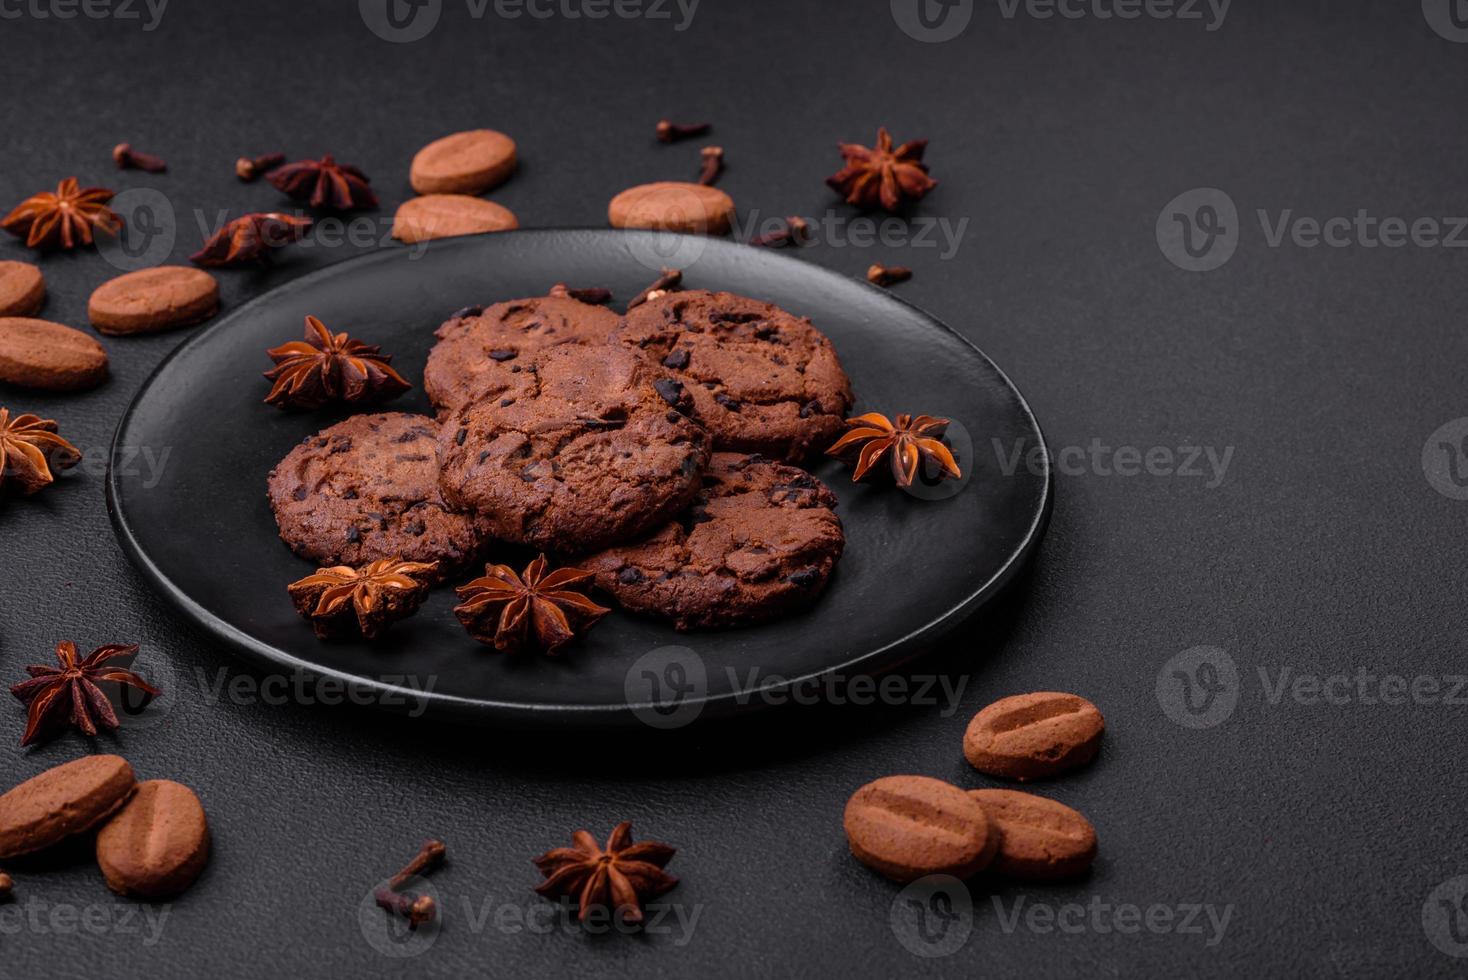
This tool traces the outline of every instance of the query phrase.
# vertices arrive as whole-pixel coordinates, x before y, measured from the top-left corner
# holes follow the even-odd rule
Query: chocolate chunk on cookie
[[[704,491],[688,511],[649,537],[631,544],[617,545],[578,561],[578,566],[595,572],[598,585],[631,611],[671,618],[678,629],[741,626],[765,621],[808,606],[822,591],[844,549],[844,534],[832,492],[804,470],[751,455],[716,453],[704,478]]]
[[[283,540],[300,556],[321,564],[358,566],[373,560],[396,557],[413,562],[440,561],[445,572],[476,557],[488,538],[483,520],[448,509],[439,490],[438,425],[431,417],[402,413],[356,415],[324,430],[295,447],[269,475],[269,496]]]
[[[806,319],[798,317],[774,305],[725,292],[687,291],[667,294],[630,310],[616,339],[659,363],[690,392],[697,418],[709,429],[716,450],[759,453],[794,462],[814,451],[824,449],[838,438],[853,400],[850,383],[829,340]]]
[[[456,507],[481,513],[495,538],[576,554],[628,539],[660,525],[689,504],[698,491],[709,453],[707,433],[659,388],[664,378],[636,353],[619,347],[564,344],[522,359],[522,368],[498,397],[486,398],[445,419],[440,439],[443,497]]]
[[[567,296],[547,296],[502,302],[479,312],[472,308],[455,315],[437,329],[438,342],[430,353],[424,375],[424,387],[434,405],[443,413],[453,412],[483,398],[498,397],[514,386],[517,376],[537,352],[560,344],[604,344],[621,322],[621,317],[605,307],[584,303]]]

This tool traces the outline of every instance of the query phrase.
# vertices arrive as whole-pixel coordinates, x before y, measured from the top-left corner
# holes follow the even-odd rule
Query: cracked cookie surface
[[[844,534],[831,490],[803,470],[754,455],[715,453],[704,479],[704,489],[688,511],[646,539],[612,547],[578,561],[578,566],[595,572],[597,585],[630,611],[671,618],[678,629],[751,625],[807,607],[822,592],[844,548]]]
[[[438,423],[429,417],[404,413],[357,415],[325,429],[296,446],[269,475],[268,491],[282,539],[300,556],[322,564],[358,566],[372,560],[397,557],[414,562],[441,561],[444,573],[475,558],[488,539],[484,520],[448,509],[439,488]]]
[[[693,399],[696,417],[709,429],[716,450],[758,453],[795,462],[831,445],[844,429],[843,421],[853,401],[850,383],[828,338],[808,321],[771,304],[730,293],[693,290],[670,293],[632,309],[616,334],[616,341],[638,350],[686,385]]]
[[[709,455],[707,432],[685,414],[692,406],[682,384],[649,364],[635,352],[609,345],[594,347],[566,343],[525,359],[499,396],[483,399],[446,418],[440,436],[443,496],[455,507],[480,513],[496,538],[576,554],[641,534],[681,511],[699,491]]]
[[[475,307],[454,316],[441,325],[435,334],[439,339],[429,356],[424,375],[425,392],[442,415],[454,412],[484,398],[497,397],[514,385],[515,376],[534,355],[545,349],[563,344],[604,344],[621,322],[621,317],[605,307],[586,304],[569,297],[547,296],[501,302],[477,312]]]

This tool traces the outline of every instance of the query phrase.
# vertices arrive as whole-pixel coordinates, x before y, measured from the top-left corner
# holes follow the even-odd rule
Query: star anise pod
[[[327,154],[319,160],[307,160],[281,165],[266,177],[274,186],[294,199],[308,202],[313,207],[343,211],[353,209],[377,207],[378,201],[369,185],[371,180],[357,167],[336,162],[331,154]]]
[[[631,842],[631,821],[623,821],[613,830],[603,850],[589,832],[579,829],[573,836],[573,846],[555,849],[535,859],[534,863],[546,879],[534,889],[546,897],[574,896],[581,917],[593,908],[623,913],[626,922],[642,923],[644,902],[669,892],[679,880],[663,870],[677,851],[669,845],[655,841]]]
[[[486,575],[456,589],[462,601],[453,611],[474,638],[501,651],[518,651],[535,647],[552,656],[580,632],[590,628],[611,610],[598,605],[585,595],[571,589],[593,579],[593,572],[572,568],[563,568],[547,573],[547,558],[542,554],[526,568],[523,578],[504,564],[486,565]]]
[[[833,456],[847,455],[852,448],[860,446],[852,481],[860,480],[886,453],[891,452],[891,470],[898,487],[908,487],[913,483],[921,462],[925,459],[935,462],[944,476],[960,478],[961,472],[950,450],[940,440],[950,421],[925,415],[915,417],[905,414],[897,415],[895,424],[883,414],[872,412],[845,421],[851,429],[826,451]]]
[[[58,425],[53,421],[42,419],[33,414],[18,414],[12,418],[8,409],[0,406],[0,490],[15,487],[24,495],[30,495],[54,482],[53,469],[68,469],[81,461],[82,455],[71,443],[57,434]]]
[[[70,177],[61,181],[54,193],[44,192],[30,197],[10,212],[0,223],[4,230],[24,239],[28,248],[43,249],[58,247],[69,250],[79,245],[93,244],[95,230],[115,236],[123,226],[122,218],[105,205],[114,195],[113,191],[103,188],[81,188],[76,177]]]
[[[318,637],[324,639],[349,633],[355,628],[367,640],[377,639],[393,622],[415,614],[428,594],[429,582],[438,570],[438,562],[419,563],[393,558],[374,561],[358,569],[347,566],[326,567],[288,586],[288,590],[300,614],[311,622]]]
[[[312,218],[281,213],[251,213],[231,221],[210,237],[199,251],[190,256],[190,260],[197,265],[209,267],[233,266],[265,261],[272,250],[300,240],[312,226]]]
[[[927,144],[927,140],[912,140],[894,149],[892,137],[885,128],[879,128],[875,148],[843,143],[837,145],[846,162],[845,168],[826,180],[828,185],[843,195],[847,203],[868,208],[880,206],[890,212],[897,211],[905,199],[918,200],[937,185],[928,175],[928,166],[921,161]]]
[[[13,685],[10,692],[28,708],[28,722],[21,744],[23,748],[54,730],[65,717],[86,735],[94,737],[99,727],[110,731],[119,728],[119,722],[112,706],[98,684],[106,681],[136,687],[150,700],[163,693],[132,671],[109,665],[110,661],[136,654],[139,645],[110,644],[100,647],[79,662],[75,643],[63,641],[56,646],[56,655],[60,666],[30,665],[25,668],[32,678]]]
[[[277,366],[263,375],[275,384],[264,401],[282,408],[315,409],[334,401],[353,403],[374,402],[396,397],[413,387],[390,366],[392,356],[380,353],[379,347],[352,338],[345,332],[332,334],[318,318],[307,315],[304,341],[292,341],[267,351]]]

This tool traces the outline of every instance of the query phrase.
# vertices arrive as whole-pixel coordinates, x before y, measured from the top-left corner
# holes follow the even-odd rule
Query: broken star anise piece
[[[312,226],[312,218],[281,213],[252,213],[230,221],[217,232],[210,236],[199,251],[190,256],[190,261],[199,266],[220,267],[266,262],[271,251],[300,240]]]
[[[936,463],[942,477],[961,478],[961,472],[950,450],[941,440],[950,420],[924,415],[912,416],[905,414],[897,415],[895,424],[883,414],[872,412],[845,421],[850,430],[826,451],[829,456],[849,455],[850,451],[859,446],[853,480],[858,481],[871,470],[882,457],[890,451],[891,470],[898,487],[912,486],[921,462],[926,459]]]
[[[542,554],[526,568],[523,578],[504,564],[486,565],[486,575],[456,589],[462,601],[453,611],[473,637],[502,651],[516,651],[537,648],[552,656],[579,633],[589,629],[610,611],[573,588],[592,580],[593,573],[577,568],[563,568],[547,573],[547,558]]]
[[[8,409],[0,406],[0,491],[16,487],[22,495],[31,495],[55,481],[53,470],[68,469],[81,461],[82,455],[71,443],[57,434],[58,426],[54,421],[42,419],[32,414],[19,414],[11,417]]]
[[[573,846],[555,849],[533,860],[546,879],[534,890],[546,897],[572,896],[583,919],[591,908],[621,913],[628,923],[642,923],[644,903],[666,893],[678,883],[678,879],[663,870],[677,851],[669,845],[655,841],[631,842],[631,822],[623,821],[613,830],[603,850],[589,832],[579,829],[573,836]]]
[[[94,230],[115,236],[123,226],[122,218],[105,205],[115,195],[111,190],[103,188],[81,188],[75,176],[61,181],[54,193],[44,192],[28,198],[0,220],[0,228],[24,239],[27,247],[38,249],[62,248],[68,250],[81,245],[94,244]]]
[[[345,332],[332,334],[318,318],[307,315],[304,341],[292,341],[267,351],[277,366],[263,375],[275,383],[264,401],[282,408],[316,409],[332,402],[365,403],[391,399],[410,389],[411,385],[390,366],[391,356],[380,353],[379,347],[352,338]]]
[[[319,160],[298,161],[280,166],[268,174],[267,180],[277,188],[295,200],[306,201],[313,207],[342,211],[377,207],[378,201],[369,185],[371,180],[357,167],[338,163],[328,153]]]
[[[56,655],[60,666],[32,665],[25,667],[32,678],[13,685],[9,690],[28,708],[28,722],[21,742],[22,748],[55,731],[62,719],[67,719],[87,736],[95,736],[99,727],[110,731],[119,728],[119,721],[108,698],[98,685],[105,681],[130,686],[142,691],[147,701],[163,693],[132,671],[109,665],[110,661],[136,654],[139,645],[110,644],[98,648],[84,659],[78,660],[76,644],[63,640],[56,646]]]
[[[323,639],[350,634],[355,630],[368,640],[376,639],[393,623],[416,613],[428,594],[430,580],[437,574],[438,562],[419,563],[394,558],[374,561],[358,569],[347,566],[322,567],[316,573],[289,585],[288,590],[300,615],[310,621],[318,637]]]
[[[894,149],[892,137],[885,128],[879,128],[875,147],[870,148],[855,144],[837,144],[847,164],[841,171],[827,179],[827,184],[843,195],[847,203],[868,208],[880,206],[890,212],[898,211],[904,200],[916,200],[926,195],[938,183],[928,176],[928,166],[921,161],[927,144],[927,140],[912,140]]]

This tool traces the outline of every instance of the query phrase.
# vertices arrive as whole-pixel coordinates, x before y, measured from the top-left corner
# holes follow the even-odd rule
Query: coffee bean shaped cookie
[[[525,359],[509,388],[445,418],[441,437],[443,497],[456,507],[480,513],[494,537],[549,550],[584,553],[657,527],[687,506],[699,491],[709,455],[707,432],[685,414],[691,406],[680,384],[651,368],[637,354],[617,347],[564,344]]]
[[[798,468],[742,454],[714,453],[701,490],[690,509],[646,539],[614,546],[578,561],[578,566],[596,572],[597,585],[630,611],[672,619],[676,628],[741,626],[761,622],[810,606],[822,592],[844,548],[844,534],[832,492],[816,479]]]
[[[269,475],[269,495],[282,538],[299,556],[324,565],[360,565],[373,560],[398,557],[411,562],[442,562],[441,575],[472,561],[487,541],[484,521],[449,509],[439,490],[438,425],[432,418],[404,413],[355,415],[298,444]]]
[[[964,738],[964,754],[972,766],[987,774],[1024,781],[1051,776],[1088,763],[1097,754],[1104,729],[1104,720],[1098,709],[1089,701],[1076,695],[1059,692],[1038,692],[1004,698],[984,708],[972,719]]]
[[[858,789],[845,806],[844,826],[852,854],[870,867],[897,882],[910,882],[929,875],[945,874],[964,879],[988,867],[999,847],[999,835],[980,804],[957,787],[929,777],[902,775],[880,778]]]
[[[477,197],[459,194],[432,194],[406,200],[398,209],[394,217],[392,237],[407,244],[448,237],[513,230],[519,226],[515,213],[500,205]]]
[[[1014,878],[1029,880],[1053,880],[1079,876],[1090,867],[1097,851],[1097,837],[1093,826],[1081,813],[1057,801],[1024,792],[1002,789],[969,790],[969,796],[979,802],[1000,832],[1000,846],[991,867],[993,871]]]
[[[488,128],[455,133],[436,140],[424,147],[414,156],[410,168],[410,183],[418,194],[454,194],[477,195],[502,183],[512,174],[517,164],[517,150],[515,141],[503,133]]]
[[[28,317],[39,311],[44,303],[46,292],[45,279],[40,269],[29,263],[6,260],[0,262],[0,317]]]
[[[568,296],[544,296],[502,302],[482,310],[475,308],[457,313],[437,329],[438,342],[431,351],[424,374],[424,387],[431,401],[442,412],[454,412],[484,398],[499,398],[517,384],[524,369],[540,351],[564,344],[605,344],[622,319],[606,307],[583,303]]]
[[[810,322],[772,304],[725,292],[690,291],[668,293],[630,310],[616,340],[659,363],[691,392],[697,417],[709,430],[717,450],[755,452],[792,462],[829,447],[839,437],[854,396],[831,341]]]
[[[731,229],[735,208],[732,198],[717,188],[700,184],[676,182],[658,182],[629,188],[612,199],[608,208],[609,223],[614,227],[632,229],[649,229],[683,233],[719,236],[727,235]]]
[[[118,894],[153,899],[171,898],[181,893],[193,884],[207,863],[210,847],[209,827],[203,806],[190,788],[170,780],[151,780],[140,783],[130,800],[99,832],[95,846],[96,859],[109,887]]]
[[[103,283],[91,295],[88,306],[89,319],[100,333],[116,335],[150,333],[196,324],[214,315],[219,306],[219,289],[216,279],[204,270],[183,266],[159,266],[126,273]]]
[[[0,381],[21,387],[52,391],[76,391],[94,388],[107,379],[110,361],[105,350],[93,337],[73,328],[45,320],[20,317],[0,317]]]
[[[80,758],[45,771],[18,785],[0,796],[0,859],[7,859],[42,851],[73,835],[88,830],[117,810],[134,790],[136,780],[130,764],[123,758],[113,755],[92,755]]]

